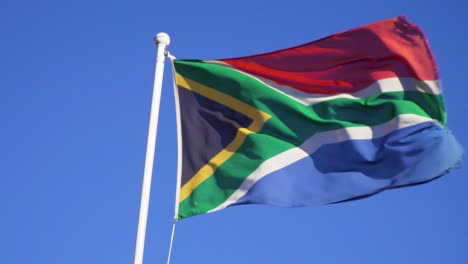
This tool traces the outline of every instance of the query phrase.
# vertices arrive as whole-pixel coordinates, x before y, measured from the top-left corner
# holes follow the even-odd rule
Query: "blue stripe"
[[[295,207],[333,203],[373,194],[388,189],[425,182],[429,181],[443,175],[460,164],[463,150],[450,132],[436,124],[428,122],[395,131],[384,137],[370,140],[355,140],[339,143],[324,145],[308,157],[262,178],[234,205],[252,203],[286,207]]]

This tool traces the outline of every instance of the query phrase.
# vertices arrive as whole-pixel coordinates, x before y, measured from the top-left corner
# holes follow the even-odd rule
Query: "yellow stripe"
[[[212,158],[208,163],[201,167],[197,173],[186,183],[180,188],[180,203],[184,201],[198,186],[212,175],[216,169],[220,166],[235,153],[242,144],[248,134],[257,132],[262,128],[264,123],[272,116],[235,98],[231,96],[199,83],[182,76],[176,73],[176,81],[177,85],[188,90],[195,92],[247,116],[254,121],[246,128],[239,128],[232,142],[229,144]]]

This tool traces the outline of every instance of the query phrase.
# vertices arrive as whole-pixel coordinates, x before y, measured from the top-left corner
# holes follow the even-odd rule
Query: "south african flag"
[[[437,68],[423,32],[404,17],[398,17],[336,34],[299,46],[269,53],[238,58],[215,60],[173,60],[176,80],[181,141],[181,169],[178,211],[179,219],[222,209],[229,206],[244,204],[264,204],[283,207],[295,207],[333,203],[366,197],[387,189],[428,182],[443,175],[461,162],[462,148],[445,126],[446,116]]]

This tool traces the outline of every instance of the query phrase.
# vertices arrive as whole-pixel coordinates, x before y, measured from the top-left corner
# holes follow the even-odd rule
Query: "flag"
[[[296,207],[334,203],[366,197],[388,189],[425,183],[443,175],[460,164],[462,153],[461,147],[446,126],[446,114],[437,67],[423,32],[404,17],[397,17],[329,36],[300,46],[258,55],[220,60],[173,60],[177,89],[181,143],[181,168],[178,210],[178,219],[219,210],[231,206],[245,204],[263,204],[282,207]]]

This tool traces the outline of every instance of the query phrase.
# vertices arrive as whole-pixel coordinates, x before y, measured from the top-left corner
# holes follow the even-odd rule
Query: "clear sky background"
[[[11,264],[107,264],[132,263],[138,216],[156,52],[152,37],[163,30],[172,37],[170,52],[177,57],[211,59],[241,56],[272,51],[304,43],[344,30],[403,14],[424,29],[439,64],[448,112],[448,126],[466,149],[468,145],[468,112],[466,79],[468,74],[468,1],[459,0],[329,1],[245,1],[184,0],[150,1],[95,0],[63,1],[3,0],[0,5],[0,121],[0,263]],[[172,263],[266,263],[271,264],[294,263],[383,263],[468,264],[468,168],[466,164],[446,176],[425,185],[388,191],[367,199],[334,205],[292,209],[283,209],[264,206],[241,206],[183,220],[177,226]],[[176,170],[176,134],[171,69],[166,62],[145,254],[145,263],[165,263],[173,214]]]

